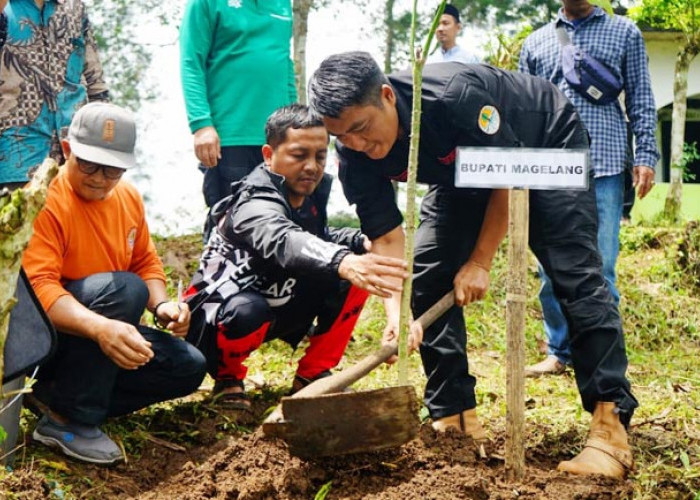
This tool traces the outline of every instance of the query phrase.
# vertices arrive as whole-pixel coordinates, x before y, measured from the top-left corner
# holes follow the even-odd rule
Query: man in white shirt
[[[456,43],[456,39],[462,28],[459,11],[453,4],[447,4],[443,13],[436,31],[436,37],[441,46],[429,56],[427,63],[433,63],[453,61],[464,63],[477,63],[481,62],[477,56],[465,50]]]

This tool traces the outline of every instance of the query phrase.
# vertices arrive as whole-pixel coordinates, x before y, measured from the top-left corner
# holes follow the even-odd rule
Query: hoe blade
[[[264,433],[283,439],[289,446],[290,454],[304,458],[322,457],[373,451],[402,445],[415,437],[419,427],[418,404],[414,388],[410,386],[399,386],[370,391],[337,393],[305,398],[283,398],[281,404],[283,417],[281,421],[264,423]]]

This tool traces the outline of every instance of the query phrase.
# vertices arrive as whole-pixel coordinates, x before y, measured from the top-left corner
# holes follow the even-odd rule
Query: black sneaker
[[[33,433],[33,439],[51,447],[58,447],[68,456],[87,462],[97,464],[111,464],[124,459],[121,449],[114,442],[96,426],[92,426],[75,423],[61,424],[44,415],[38,423]]]

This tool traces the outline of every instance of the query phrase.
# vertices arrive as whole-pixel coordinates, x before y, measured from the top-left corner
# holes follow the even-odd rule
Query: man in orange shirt
[[[34,439],[50,446],[56,446],[69,456],[93,463],[110,464],[122,459],[120,448],[97,427],[108,417],[126,414],[154,403],[189,394],[197,388],[205,374],[205,360],[201,353],[178,337],[186,335],[190,321],[190,312],[187,304],[169,300],[166,293],[165,275],[146,224],[143,202],[134,187],[121,179],[124,172],[135,165],[134,151],[136,128],[131,114],[111,103],[89,103],[76,113],[62,146],[66,161],[49,188],[46,204],[35,221],[34,232],[23,258],[23,266],[42,305],[59,333],[57,352],[52,360],[41,368],[33,399],[47,409],[33,433]],[[145,308],[153,313],[157,325],[171,330],[172,334],[138,325]]]

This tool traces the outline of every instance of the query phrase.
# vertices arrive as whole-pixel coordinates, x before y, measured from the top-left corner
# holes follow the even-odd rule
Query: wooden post
[[[506,395],[507,401],[506,424],[506,452],[505,456],[506,474],[509,480],[522,480],[524,473],[524,333],[527,291],[527,256],[529,221],[529,189],[511,189],[509,200],[509,238],[508,253],[509,269],[507,281],[506,315],[507,323],[507,351],[506,360],[507,366]]]

